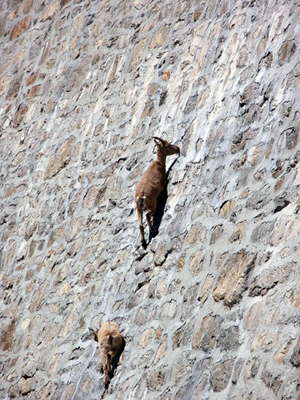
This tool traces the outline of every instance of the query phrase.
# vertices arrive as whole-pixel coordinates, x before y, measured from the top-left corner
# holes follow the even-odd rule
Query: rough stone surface
[[[97,0],[0,0],[0,399],[57,400],[125,400],[297,400],[299,395],[299,342],[300,300],[299,286],[300,188],[300,121],[299,0],[152,1]],[[145,251],[140,247],[133,201],[134,186],[154,155],[152,136],[161,136],[181,146],[181,156],[168,158],[169,181],[158,234]],[[105,395],[97,344],[92,340],[89,328],[97,328],[101,322],[112,319],[118,322],[126,339],[126,349]]]
[[[213,296],[216,301],[224,300],[224,304],[231,306],[240,300],[241,296],[243,292],[247,287],[247,279],[249,272],[254,266],[255,259],[255,255],[247,253],[244,249],[228,257],[222,267],[222,272],[217,282],[217,284],[213,292]]]

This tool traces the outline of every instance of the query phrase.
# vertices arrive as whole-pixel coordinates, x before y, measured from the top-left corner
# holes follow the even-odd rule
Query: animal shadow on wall
[[[149,234],[148,245],[158,233],[163,216],[168,195],[167,188],[168,180],[171,170],[177,159],[174,160],[166,172],[166,157],[176,154],[180,154],[180,150],[178,146],[170,143],[165,140],[158,137],[153,137],[156,148],[157,159],[153,161],[144,173],[141,179],[136,186],[135,199],[137,217],[139,224],[141,243],[144,249],[148,248],[145,238],[143,219],[143,215],[145,212],[147,222],[149,229]]]
[[[149,231],[149,244],[153,238],[157,236],[159,232],[159,228],[161,224],[165,210],[166,204],[168,197],[168,190],[169,176],[172,169],[177,160],[177,158],[173,160],[166,173],[166,182],[165,186],[163,190],[160,194],[157,201],[157,209],[155,214],[153,218],[153,232]]]

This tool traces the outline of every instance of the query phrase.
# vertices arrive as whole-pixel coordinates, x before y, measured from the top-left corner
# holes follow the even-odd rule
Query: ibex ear
[[[84,333],[83,337],[82,335],[82,339],[83,341],[90,340],[94,340],[98,341],[97,335],[95,331],[91,328],[89,326],[88,331],[89,332]]]
[[[98,338],[97,334],[94,329],[90,328],[89,327],[90,334],[93,339],[97,342],[98,342]]]

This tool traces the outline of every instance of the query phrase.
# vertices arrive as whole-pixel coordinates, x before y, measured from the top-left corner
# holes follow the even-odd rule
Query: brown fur
[[[118,363],[120,356],[124,349],[125,345],[125,341],[123,337],[120,332],[118,325],[114,322],[104,322],[101,326],[97,333],[96,338],[100,346],[100,351],[101,369],[104,373],[104,377],[105,387],[107,388],[113,375]]]
[[[139,183],[137,184],[135,194],[135,200],[138,220],[140,229],[141,239],[143,247],[146,247],[145,236],[144,238],[143,216],[143,212],[146,211],[146,217],[150,232],[150,234],[153,230],[153,220],[157,207],[157,200],[160,194],[163,190],[166,184],[166,158],[167,156],[180,153],[179,147],[168,142],[160,138],[154,137],[154,140],[157,147],[157,160],[153,161],[144,173]]]

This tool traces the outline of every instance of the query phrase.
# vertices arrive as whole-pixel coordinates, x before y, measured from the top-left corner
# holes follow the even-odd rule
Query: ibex
[[[164,190],[166,183],[166,157],[175,154],[180,154],[180,150],[178,146],[172,144],[158,137],[153,137],[155,143],[157,148],[157,159],[153,161],[144,173],[139,183],[137,184],[135,194],[135,199],[137,215],[140,231],[142,245],[145,249],[146,243],[144,234],[143,217],[143,212],[146,211],[146,217],[149,228],[150,235],[153,234],[154,229],[153,224],[153,219],[157,209],[157,200],[160,194]]]
[[[125,340],[121,334],[118,325],[114,322],[104,322],[101,326],[96,335],[95,332],[95,340],[99,342],[100,348],[101,372],[104,373],[104,380],[105,388],[107,389],[109,385],[111,379],[118,364],[121,355],[124,349],[125,345]]]

